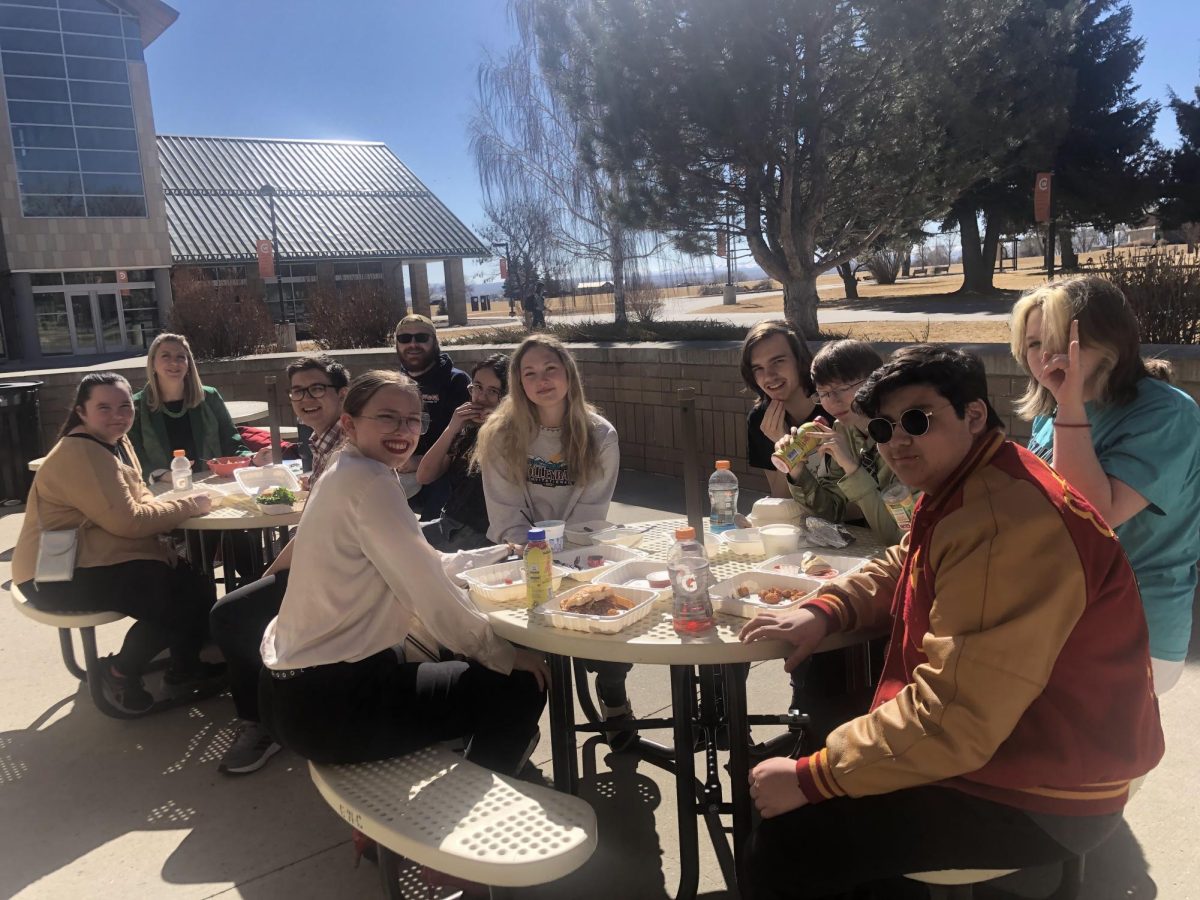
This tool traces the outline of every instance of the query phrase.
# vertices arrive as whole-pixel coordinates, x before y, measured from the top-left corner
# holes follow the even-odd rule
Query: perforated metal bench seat
[[[62,629],[81,628],[90,628],[118,621],[126,617],[123,613],[108,611],[97,611],[62,613],[48,612],[35,608],[20,591],[16,584],[11,584],[10,591],[14,607],[25,616],[40,623]]]
[[[574,871],[592,855],[597,843],[596,819],[592,808],[579,798],[492,772],[468,761],[449,750],[435,746],[404,756],[378,762],[350,765],[310,765],[311,777],[325,800],[347,822],[386,849],[436,870],[485,885],[516,887],[552,882]]]

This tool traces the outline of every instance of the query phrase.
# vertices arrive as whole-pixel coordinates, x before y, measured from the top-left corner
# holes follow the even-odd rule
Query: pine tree
[[[1172,92],[1170,105],[1182,138],[1181,146],[1170,154],[1169,161],[1170,173],[1165,192],[1165,198],[1160,210],[1164,226],[1177,227],[1189,223],[1200,223],[1200,85],[1195,90],[1195,101],[1185,101]]]

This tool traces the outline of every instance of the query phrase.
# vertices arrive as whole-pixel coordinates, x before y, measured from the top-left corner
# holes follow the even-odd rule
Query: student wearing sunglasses
[[[442,435],[456,409],[470,400],[470,375],[455,367],[449,354],[441,352],[433,322],[424,315],[410,314],[397,323],[395,334],[396,349],[401,371],[416,382],[425,412],[429,418],[429,429],[421,436],[414,453],[401,471],[403,476],[411,476],[413,482],[422,457]],[[430,520],[439,517],[450,490],[444,476],[431,483],[425,485],[410,500],[410,507],[419,512],[422,520]]]
[[[1148,773],[1163,755],[1163,737],[1151,681],[1148,635],[1133,572],[1115,536],[1087,501],[1039,458],[1005,438],[1001,421],[988,402],[986,372],[978,357],[944,347],[917,345],[901,349],[861,387],[855,399],[885,460],[905,483],[921,492],[909,534],[878,561],[833,582],[794,612],[756,617],[743,628],[742,640],[784,639],[795,647],[785,666],[792,670],[831,632],[890,630],[889,650],[871,711],[831,731],[823,750],[799,760],[769,759],[751,771],[751,794],[763,818],[750,843],[746,868],[756,899],[826,896],[918,870],[1022,868],[1056,863],[1097,846],[1119,825],[1130,781]]]

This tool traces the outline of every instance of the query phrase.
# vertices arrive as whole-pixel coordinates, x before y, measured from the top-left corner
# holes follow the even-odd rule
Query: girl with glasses
[[[505,354],[494,354],[471,369],[470,400],[456,408],[446,429],[424,455],[416,472],[417,479],[423,486],[445,476],[450,492],[439,518],[422,523],[422,532],[432,545],[442,551],[479,548],[490,544],[487,534],[489,524],[482,479],[478,471],[471,471],[469,463],[481,426],[496,409],[507,392],[509,359]]]
[[[1012,354],[1032,379],[1016,410],[1033,423],[1029,449],[1047,461],[1092,504],[1120,539],[1135,573],[1150,630],[1150,645],[1156,692],[1163,694],[1179,680],[1188,648],[1200,550],[1200,410],[1190,396],[1151,375],[1141,354],[1138,323],[1118,286],[1098,276],[1083,276],[1041,287],[1019,300],[1013,311]]]
[[[882,493],[895,482],[895,477],[885,461],[880,458],[875,441],[867,432],[867,419],[854,409],[855,392],[884,361],[869,343],[856,340],[842,340],[826,344],[813,358],[812,373],[816,397],[825,411],[836,419],[832,427],[819,421],[813,425],[826,440],[814,451],[822,457],[815,473],[804,459],[787,473],[788,486],[792,497],[808,511],[829,521],[856,523],[864,520],[880,539],[890,544],[898,543],[903,534],[882,498]],[[776,444],[778,449],[787,443],[798,429],[794,428]]]
[[[413,380],[394,372],[372,371],[353,380],[344,400],[342,422],[348,441],[310,497],[296,537],[291,572],[279,614],[267,627],[261,648],[264,665],[259,692],[262,720],[276,740],[308,759],[325,763],[365,762],[411,752],[435,742],[470,735],[469,759],[503,773],[517,773],[533,750],[548,671],[541,656],[500,639],[449,573],[468,562],[496,562],[497,547],[483,553],[444,556],[428,546],[395,475],[415,450],[425,423],[420,396]],[[405,662],[394,650],[406,641],[418,620],[432,638],[467,661]]]

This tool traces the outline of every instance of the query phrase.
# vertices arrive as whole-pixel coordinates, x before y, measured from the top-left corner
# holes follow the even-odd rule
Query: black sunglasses
[[[430,334],[422,332],[423,333],[397,333],[395,337],[398,344],[407,344],[414,341],[418,344],[425,344],[429,342],[432,336]]]
[[[952,404],[947,404],[936,409],[928,411],[919,409],[910,409],[903,412],[899,419],[899,425],[909,436],[918,437],[925,435],[929,430],[932,418],[934,414],[952,406]],[[870,437],[878,444],[887,444],[894,436],[895,424],[888,419],[880,417],[869,420],[867,427],[867,431]]]

